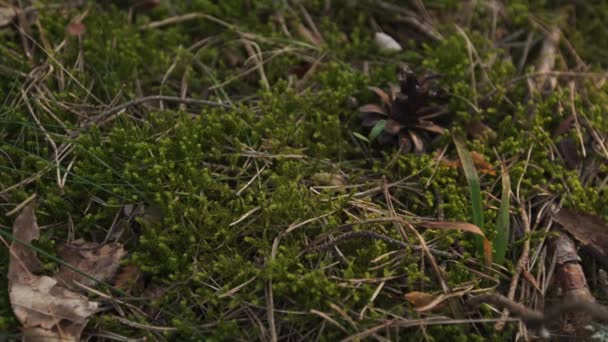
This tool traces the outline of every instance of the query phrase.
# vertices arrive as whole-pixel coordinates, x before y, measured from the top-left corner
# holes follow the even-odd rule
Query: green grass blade
[[[493,241],[494,253],[493,260],[498,264],[503,264],[506,253],[510,233],[510,218],[509,214],[510,204],[510,195],[511,187],[509,174],[507,168],[502,164],[502,189],[501,202],[497,220],[496,235]]]
[[[460,136],[454,135],[453,139],[469,186],[472,208],[473,223],[477,226],[487,235],[484,225],[484,219],[480,183],[478,175],[470,152],[467,148],[463,140]],[[483,240],[479,235],[476,239],[476,244],[479,255],[484,255],[484,249]]]
[[[386,124],[386,120],[379,120],[374,126],[370,132],[369,137],[369,141],[372,141],[376,139],[384,129],[384,128]]]

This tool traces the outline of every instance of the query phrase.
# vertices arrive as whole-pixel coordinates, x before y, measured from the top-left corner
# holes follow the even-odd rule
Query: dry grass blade
[[[481,238],[483,246],[483,254],[486,265],[491,265],[492,261],[492,246],[490,242],[486,237],[482,230],[476,225],[464,222],[437,221],[433,221],[429,222],[423,222],[418,224],[428,228],[439,229],[458,230],[472,233],[476,235]]]

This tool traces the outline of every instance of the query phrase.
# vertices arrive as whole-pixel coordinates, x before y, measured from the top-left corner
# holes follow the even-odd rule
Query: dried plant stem
[[[540,72],[545,74],[553,70],[558,50],[558,46],[561,34],[561,32],[556,25],[549,30],[541,48],[540,57],[535,68]],[[537,79],[535,86],[536,90],[541,91],[546,85],[548,82],[548,87],[552,90],[556,84],[556,80],[552,77],[542,76]]]
[[[353,239],[362,238],[370,240],[380,240],[400,248],[410,248],[417,251],[422,250],[422,247],[415,245],[411,245],[390,237],[370,231],[355,231],[342,234],[332,240],[317,244],[311,244],[306,247],[304,253],[317,253],[325,251],[342,242]],[[430,249],[431,253],[448,258],[452,258],[456,256],[455,254],[435,249]]]
[[[152,96],[148,96],[134,99],[117,106],[108,109],[97,115],[90,120],[88,125],[84,126],[89,126],[94,123],[98,123],[105,119],[126,109],[143,103],[150,102],[160,101],[175,102],[187,104],[205,105],[210,106],[226,108],[231,108],[230,105],[218,102],[207,100],[170,96],[157,95]]]
[[[558,319],[565,313],[582,313],[587,314],[597,321],[608,322],[608,308],[595,302],[574,300],[565,301],[555,305],[547,309],[544,314],[538,311],[531,309],[500,294],[487,294],[470,298],[464,304],[470,308],[475,308],[482,304],[490,304],[507,309],[523,321],[528,328],[537,329],[542,328],[547,325]]]
[[[528,217],[525,209],[522,204],[520,207],[521,216],[522,216],[525,238],[522,252],[518,260],[517,265],[510,284],[508,295],[508,300],[513,300],[515,296],[515,292],[518,284],[521,273],[526,269],[529,259],[530,246],[530,242],[528,236],[530,232],[530,225]],[[503,312],[500,321],[495,324],[495,329],[499,331],[503,329],[506,323],[506,320],[509,314],[509,310],[507,307]]]

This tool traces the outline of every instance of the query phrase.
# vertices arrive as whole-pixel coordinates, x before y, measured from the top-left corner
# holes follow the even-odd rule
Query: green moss
[[[382,176],[389,182],[403,181],[390,189],[394,207],[405,218],[443,216],[447,220],[472,222],[466,181],[459,169],[441,165],[436,159],[445,146],[448,159],[457,158],[448,134],[430,143],[429,155],[396,155],[397,150],[363,143],[352,134],[363,131],[351,98],[365,104],[376,99],[366,86],[396,82],[395,69],[401,61],[442,73],[442,83],[452,95],[449,105],[453,131],[459,131],[471,117],[479,117],[499,135],[495,141],[468,140],[469,148],[483,154],[499,171],[501,160],[508,160],[512,183],[523,199],[549,193],[563,198],[565,205],[608,217],[605,201],[606,189],[597,189],[549,152],[556,139],[551,133],[566,116],[554,114],[571,100],[569,92],[557,90],[550,96],[530,100],[523,84],[507,84],[518,73],[512,58],[520,52],[499,48],[489,38],[486,8],[475,9],[472,26],[464,31],[477,51],[473,68],[465,38],[450,25],[441,25],[445,41],[404,44],[405,54],[387,54],[376,51],[369,22],[374,15],[373,1],[339,1],[332,7],[344,9],[327,14],[324,0],[305,3],[325,42],[314,47],[290,25],[291,39],[271,15],[281,13],[289,24],[306,23],[298,9],[281,2],[206,1],[164,3],[147,14],[139,13],[132,24],[122,3],[92,5],[84,22],[88,31],[82,38],[66,37],[65,26],[79,9],[40,9],[40,24],[50,45],[55,46],[65,39],[65,45],[53,53],[52,68],[63,75],[41,81],[56,101],[46,104],[57,120],[32,101],[44,129],[59,143],[71,142],[75,149],[58,167],[61,175],[67,174],[64,188],[58,186],[53,150],[43,131],[19,99],[23,79],[0,71],[0,86],[7,99],[0,111],[1,162],[0,187],[5,188],[41,171],[42,176],[6,194],[1,203],[6,212],[35,192],[40,196],[38,219],[41,225],[64,228],[69,217],[74,220],[76,236],[101,241],[125,204],[145,208],[133,221],[119,215],[130,260],[145,272],[146,283],[168,288],[167,293],[147,306],[161,311],[158,324],[178,328],[166,338],[176,340],[255,340],[267,333],[247,317],[266,315],[266,287],[271,281],[277,325],[301,337],[325,324],[319,339],[336,340],[378,325],[391,315],[415,318],[399,294],[417,290],[442,291],[430,266],[421,263],[419,251],[406,250],[387,256],[395,248],[379,241],[352,240],[341,243],[337,251],[301,255],[304,247],[320,234],[332,232],[343,223],[383,216],[388,206],[382,192],[362,197],[360,192],[379,186]],[[82,103],[95,106],[127,101],[142,93],[180,96],[182,76],[188,85],[188,96],[238,102],[232,109],[188,107],[184,110],[166,102],[162,110],[131,108],[108,124],[83,130],[76,140],[66,140],[66,128],[77,130],[83,114],[67,110],[65,104]],[[608,129],[603,113],[608,106],[605,91],[586,83],[574,103],[592,126],[602,132]],[[497,333],[489,326],[479,326],[480,335],[462,333],[460,326],[427,326],[426,334],[410,329],[400,339],[504,339],[513,332]],[[253,40],[266,58],[264,68],[270,89],[261,88],[257,70],[244,75],[251,61],[240,69],[229,62],[228,53],[247,59],[239,31],[257,35]],[[457,248],[466,257],[475,257],[474,236],[460,231],[421,230],[423,237],[437,249]],[[18,35],[1,33],[0,53],[7,67],[27,73],[31,70],[22,55]],[[481,175],[486,222],[490,230],[495,226],[499,176]],[[314,175],[320,172],[343,173],[349,186],[341,193],[311,191]],[[203,12],[226,22],[198,19],[151,30],[139,30],[139,25],[180,13]],[[469,265],[440,259],[448,284],[454,287],[478,278]],[[546,6],[520,1],[508,4],[513,26],[528,28],[529,11],[546,11]],[[17,331],[18,323],[11,313],[6,287],[0,285],[0,331]],[[101,315],[91,323],[95,328],[135,336],[148,334]],[[67,229],[45,229],[38,245],[51,252],[67,238]],[[297,67],[324,57],[304,88],[295,86]],[[391,224],[354,227],[400,238]],[[335,303],[354,318],[368,306],[356,329],[331,307]],[[459,8],[457,1],[430,1],[431,12]],[[347,330],[342,331],[309,310],[327,313]],[[0,273],[6,275],[8,252],[0,251]],[[310,223],[286,233],[289,226],[311,219]],[[10,227],[13,218],[1,215],[0,224]],[[370,68],[365,72],[358,66],[364,60]],[[36,59],[45,60],[45,54],[38,51]],[[471,71],[477,83],[471,87]],[[525,238],[540,238],[536,232]],[[380,283],[385,287],[375,295]]]

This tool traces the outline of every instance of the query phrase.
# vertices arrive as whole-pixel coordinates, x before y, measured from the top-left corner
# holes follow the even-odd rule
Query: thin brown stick
[[[154,95],[135,99],[114,107],[110,108],[95,116],[91,118],[90,124],[97,123],[104,119],[123,110],[133,106],[148,102],[162,101],[183,103],[188,104],[204,105],[209,106],[227,108],[231,108],[232,106],[224,103],[207,100],[189,98],[185,98],[172,96]]]
[[[530,225],[527,213],[522,203],[520,206],[520,210],[523,222],[524,233],[525,237],[523,249],[519,259],[518,260],[517,265],[510,284],[508,295],[508,300],[513,300],[515,296],[515,291],[516,291],[520,276],[526,268],[529,261],[530,243],[529,237],[530,229]],[[499,331],[503,329],[506,323],[506,320],[509,314],[509,309],[504,309],[500,321],[495,324],[495,329]]]
[[[475,308],[482,304],[491,304],[508,310],[524,322],[528,328],[538,329],[550,324],[561,317],[564,313],[582,313],[587,314],[595,320],[603,322],[608,322],[608,308],[596,302],[575,300],[565,301],[555,305],[546,310],[544,314],[538,311],[531,309],[500,294],[487,294],[474,297],[467,300],[465,305],[470,308]]]
[[[348,240],[360,238],[370,240],[380,240],[400,248],[410,248],[413,250],[418,251],[422,250],[422,247],[416,245],[412,245],[390,237],[370,231],[352,231],[339,235],[332,240],[316,244],[312,243],[305,247],[304,252],[305,254],[318,253],[327,250],[340,243]],[[455,254],[435,249],[428,248],[432,253],[436,255],[448,258],[453,258],[457,256]]]

